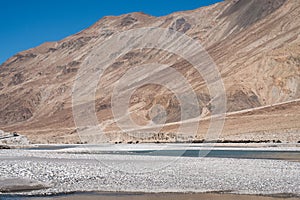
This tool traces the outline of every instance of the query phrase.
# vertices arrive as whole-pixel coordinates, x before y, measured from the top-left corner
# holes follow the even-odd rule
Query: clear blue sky
[[[222,0],[72,0],[0,0],[0,64],[13,55],[19,52],[36,46],[48,41],[56,41],[82,30],[88,27],[104,16],[111,15],[118,15],[137,11],[141,11],[156,16],[162,16],[176,11],[189,10],[221,1]]]

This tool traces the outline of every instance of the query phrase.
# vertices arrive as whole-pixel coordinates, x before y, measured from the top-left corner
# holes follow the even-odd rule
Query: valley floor
[[[300,149],[296,146],[289,146],[265,147],[259,146],[237,147],[220,146],[212,148],[196,144],[189,146],[182,144],[165,145],[161,144],[142,144],[140,145],[95,145],[91,146],[77,145],[46,145],[36,148],[0,150],[0,191],[3,192],[2,197],[7,199],[31,197],[58,199],[117,199],[123,200],[130,199],[175,199],[211,199],[235,199],[245,199],[270,200],[273,198],[266,198],[259,196],[237,196],[233,194],[260,195],[291,197],[295,199],[300,196]],[[68,196],[48,196],[52,195],[70,194],[74,192],[113,192],[106,195],[90,193]],[[212,150],[212,157],[201,157],[193,155],[199,150],[203,152]],[[126,192],[142,193],[138,195],[123,195]],[[269,155],[277,155],[273,159]],[[234,193],[232,194],[217,194],[217,193]],[[183,193],[198,193],[196,194],[181,194]],[[208,192],[216,194],[206,194]],[[171,194],[175,192],[179,194]]]

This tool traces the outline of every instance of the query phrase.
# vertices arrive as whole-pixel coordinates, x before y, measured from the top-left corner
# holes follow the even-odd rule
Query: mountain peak
[[[76,129],[72,115],[72,89],[76,75],[85,60],[97,46],[115,33],[142,27],[159,27],[179,31],[200,42],[218,66],[227,94],[227,112],[232,113],[239,113],[237,117],[228,118],[229,122],[225,124],[224,137],[232,135],[245,136],[250,130],[253,134],[270,139],[267,133],[275,128],[279,133],[278,138],[284,139],[286,132],[292,128],[300,131],[299,122],[294,117],[300,113],[299,104],[296,100],[300,98],[300,76],[299,72],[300,60],[300,42],[299,38],[300,4],[298,0],[228,0],[217,4],[199,9],[174,13],[164,17],[154,17],[141,12],[137,12],[116,16],[104,17],[88,29],[66,38],[58,42],[46,43],[35,48],[17,54],[1,65],[0,70],[0,129],[19,132],[25,134],[35,142],[78,142],[79,138],[74,133]],[[191,85],[198,99],[201,112],[201,116],[196,116],[191,105],[190,118],[196,122],[212,113],[211,98],[204,81],[190,64],[176,55],[154,49],[132,51],[117,59],[107,70],[100,85],[102,90],[96,94],[95,106],[100,125],[107,133],[112,141],[116,140],[111,134],[119,134],[112,115],[111,94],[116,82],[130,69],[136,66],[149,63],[162,63],[175,69],[183,75]],[[160,121],[162,113],[160,109],[152,109],[155,103],[165,108],[167,114],[165,136],[171,138],[167,134],[172,133],[181,122],[180,104],[174,95],[165,88],[157,85],[146,85],[136,91],[133,95],[128,106],[133,120],[141,124],[148,124],[152,117]],[[156,75],[160,79],[168,78],[164,71],[158,68]],[[178,84],[178,89],[184,93],[187,89],[184,85]],[[265,117],[257,119],[251,117],[262,112]],[[197,138],[203,138],[203,130],[199,130]],[[118,135],[126,141],[132,138],[123,135]],[[283,113],[287,113],[288,117],[282,118]],[[244,127],[236,127],[241,123]],[[285,2],[290,2],[292,6]]]

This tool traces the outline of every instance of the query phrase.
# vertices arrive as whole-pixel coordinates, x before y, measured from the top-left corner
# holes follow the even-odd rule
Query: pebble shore
[[[183,157],[173,158],[162,156],[114,155],[99,154],[95,155],[87,154],[77,154],[58,152],[36,151],[18,149],[0,150],[0,180],[21,179],[36,181],[43,183],[50,188],[17,193],[19,194],[36,195],[45,195],[84,191],[86,192],[91,191],[154,192],[227,192],[242,194],[262,194],[266,195],[275,194],[288,194],[294,196],[300,196],[300,162],[295,162],[280,160],[213,158],[193,158]]]

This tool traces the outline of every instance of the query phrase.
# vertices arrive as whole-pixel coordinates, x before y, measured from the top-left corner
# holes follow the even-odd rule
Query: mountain
[[[47,42],[37,47],[19,53],[10,58],[0,66],[0,129],[27,135],[32,142],[43,143],[64,143],[89,142],[77,135],[72,112],[72,92],[77,73],[95,48],[108,39],[121,32],[142,27],[159,27],[181,32],[201,43],[218,67],[226,90],[227,102],[227,114],[222,134],[219,138],[223,140],[278,140],[292,142],[298,142],[300,134],[300,35],[300,2],[295,0],[227,0],[216,4],[190,11],[178,12],[162,17],[155,17],[142,13],[132,13],[124,15],[104,17],[87,29],[57,42]],[[114,142],[184,141],[192,139],[183,132],[177,137],[173,135],[181,124],[201,124],[197,134],[193,139],[204,140],[212,110],[211,99],[205,82],[187,61],[169,53],[154,49],[132,50],[121,56],[105,71],[96,94],[95,108],[100,126],[105,132],[105,141]],[[161,131],[144,138],[137,138],[133,134],[144,130],[131,130],[131,134],[120,132],[112,115],[111,95],[115,85],[126,72],[135,66],[158,61],[173,68],[186,77],[196,94],[199,101],[200,113],[193,113],[193,105],[191,105],[189,120],[182,122],[181,117],[180,105],[174,94],[165,87],[154,84],[148,84],[138,89],[132,94],[129,104],[130,116],[138,125],[143,125],[154,119],[155,124],[161,125],[162,111],[153,105],[158,104],[165,108],[166,124]],[[157,79],[165,79],[171,76],[162,69],[156,69]],[[184,93],[185,88],[179,84],[178,88]],[[146,129],[146,133],[151,133],[151,129]]]

